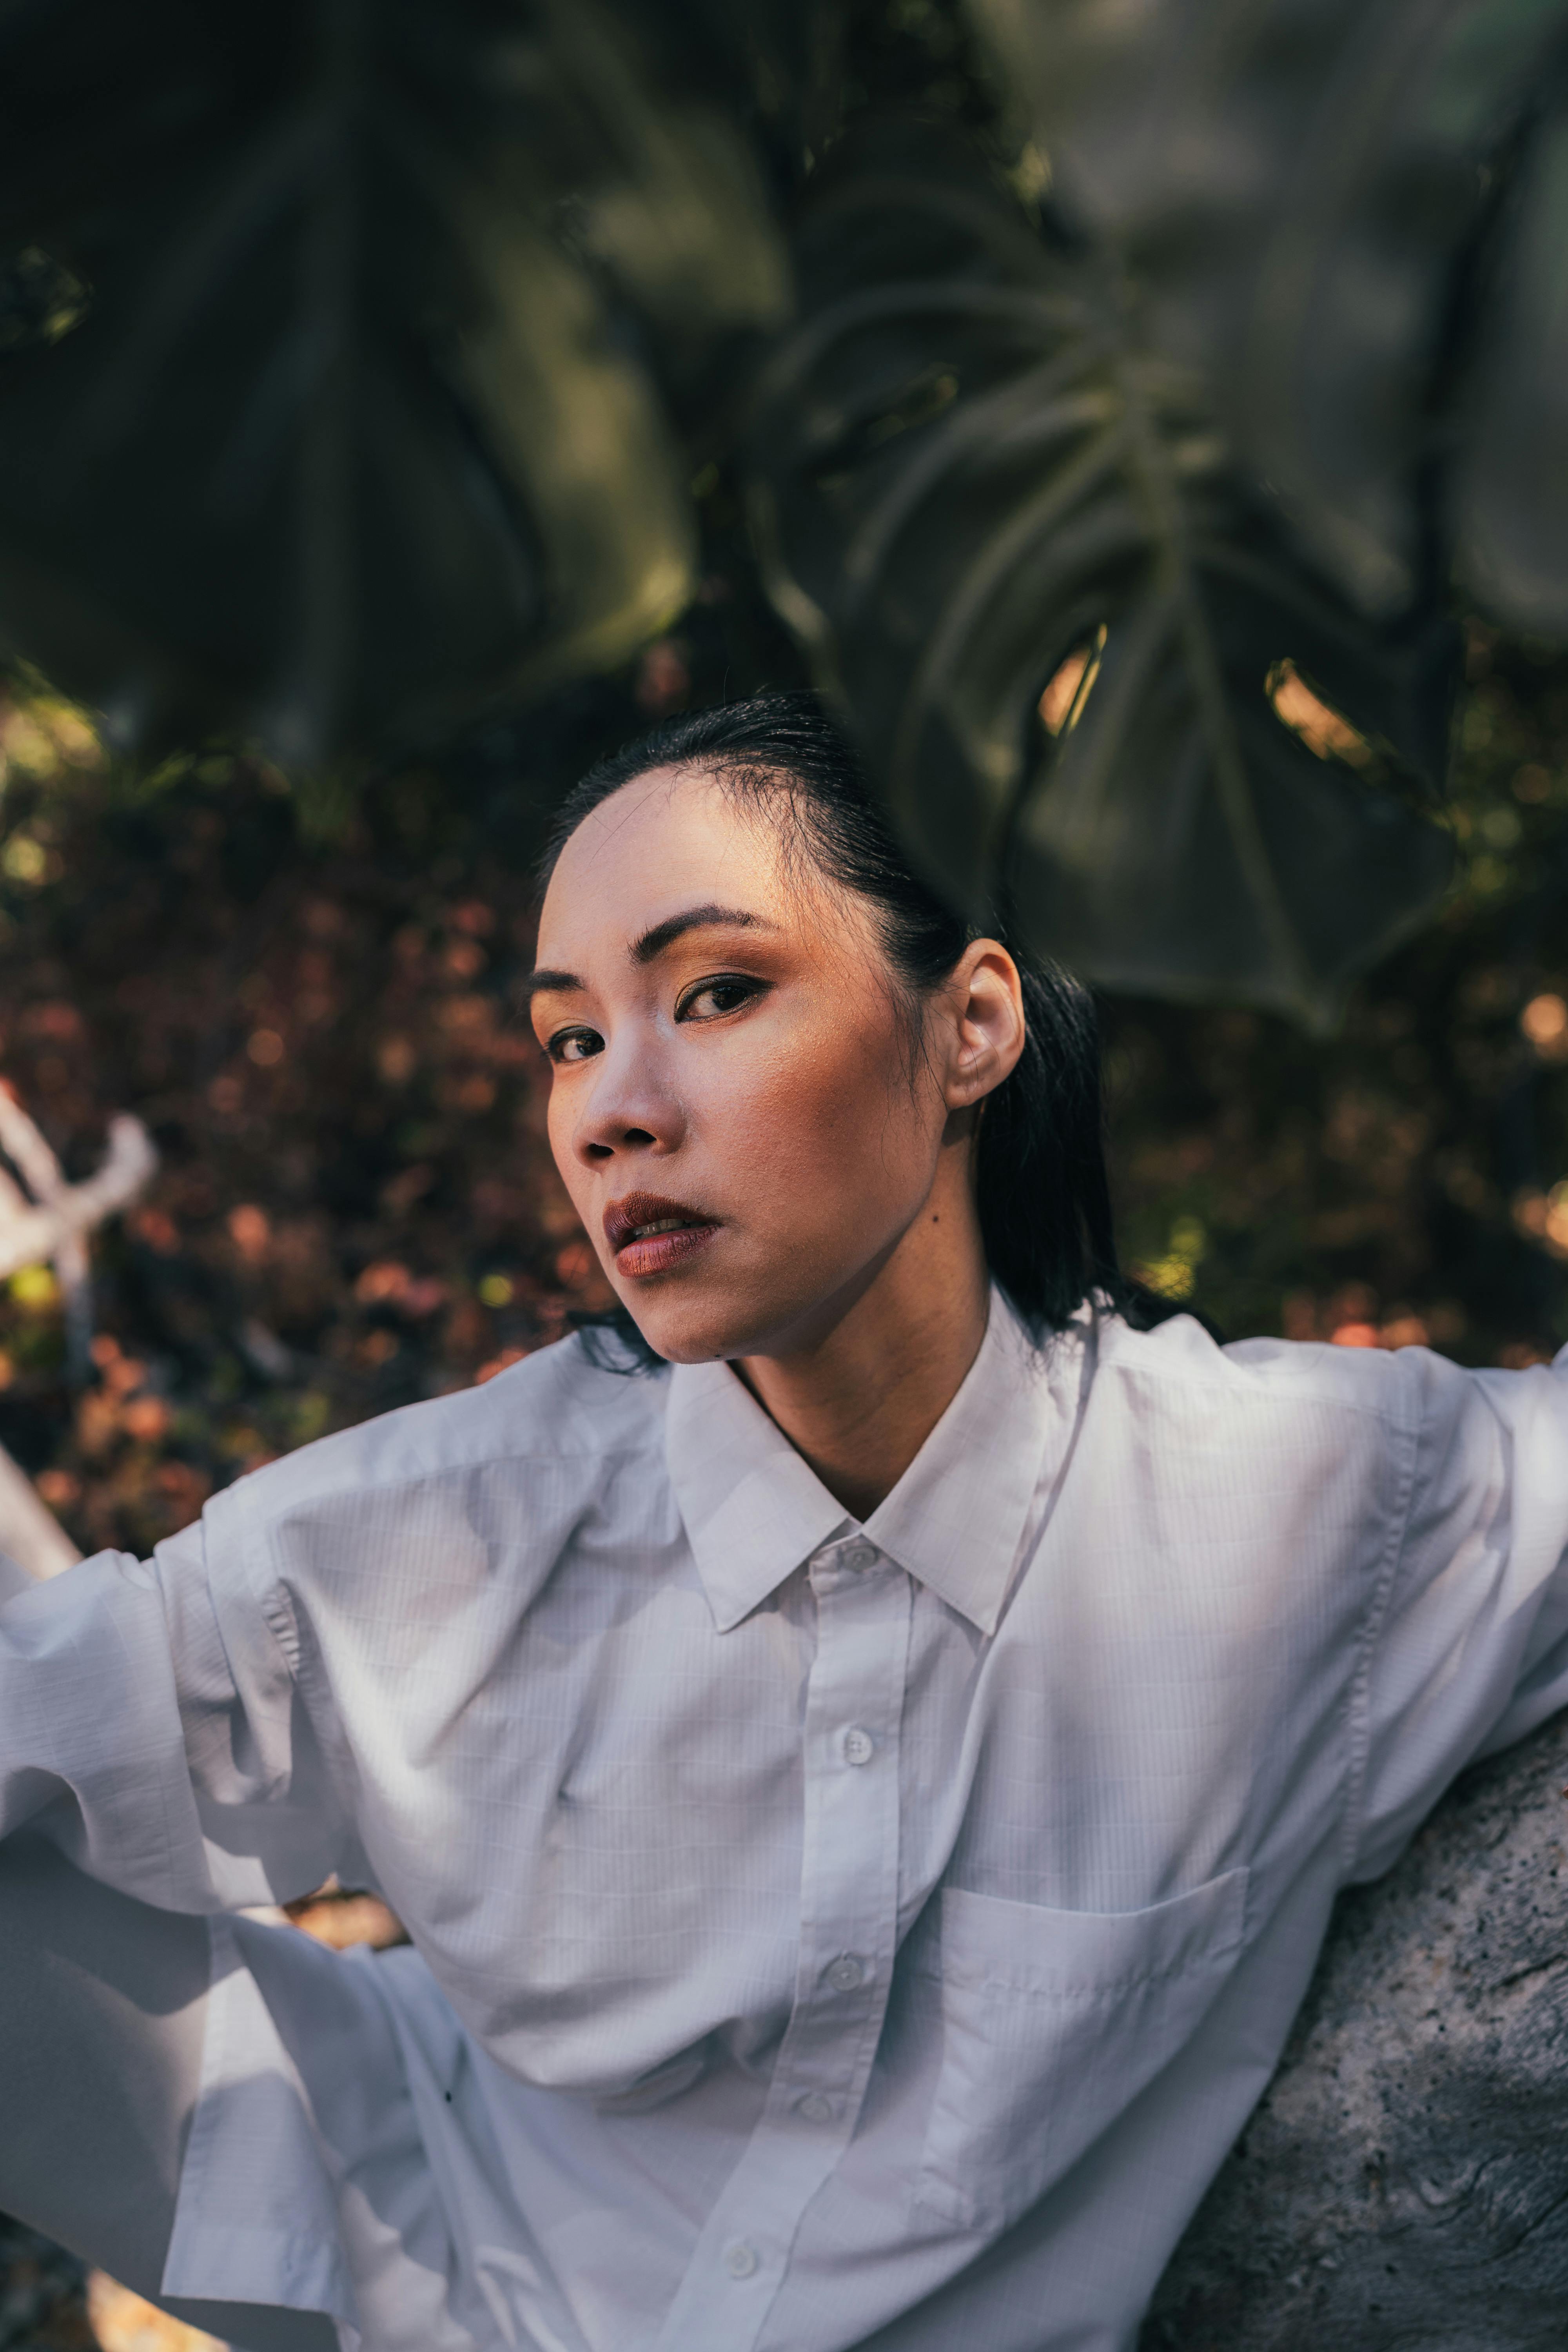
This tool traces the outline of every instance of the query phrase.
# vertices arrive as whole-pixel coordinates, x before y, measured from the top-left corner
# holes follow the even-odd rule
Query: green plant
[[[112,740],[157,757],[220,738],[303,772],[437,755],[468,727],[619,662],[679,613],[699,583],[697,484],[739,478],[770,593],[855,723],[921,862],[976,914],[1004,898],[1036,941],[1112,986],[1248,1001],[1327,1025],[1359,972],[1441,901],[1455,597],[1552,640],[1568,634],[1568,241],[1560,229],[1568,149],[1568,0],[826,0],[789,11],[773,0],[304,0],[215,12],[162,0],[129,18],[101,0],[43,0],[0,18],[0,627],[60,688],[98,708]]]

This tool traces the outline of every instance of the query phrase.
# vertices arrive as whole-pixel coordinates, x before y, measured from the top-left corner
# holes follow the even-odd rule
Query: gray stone
[[[1518,1748],[1473,1769],[1457,1785],[1394,1870],[1376,1885],[1342,1896],[1319,1968],[1279,2072],[1168,2267],[1140,2343],[1143,2352],[1563,2352],[1568,2335],[1568,1717],[1561,1715]]]

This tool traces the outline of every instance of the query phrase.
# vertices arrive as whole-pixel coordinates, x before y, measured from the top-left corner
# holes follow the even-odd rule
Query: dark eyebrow
[[[765,919],[752,913],[709,903],[683,911],[649,929],[633,944],[632,959],[642,966],[653,961],[680,937],[694,929],[723,927],[736,929],[774,929]]]
[[[641,966],[650,963],[684,934],[695,929],[715,927],[771,929],[774,927],[758,915],[710,903],[683,911],[649,929],[635,941],[631,952],[633,961]],[[522,982],[523,992],[530,998],[536,993],[583,991],[585,983],[575,974],[562,970],[538,969]]]

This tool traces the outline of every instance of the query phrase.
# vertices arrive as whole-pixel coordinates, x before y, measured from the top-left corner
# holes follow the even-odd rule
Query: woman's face
[[[711,775],[691,768],[655,771],[625,787],[583,822],[561,853],[543,902],[531,1006],[535,1032],[552,1066],[548,1129],[558,1168],[616,1291],[658,1352],[678,1362],[789,1353],[818,1342],[875,1277],[932,1194],[945,1153],[968,1168],[966,1107],[1005,1075],[965,1025],[973,987],[963,968],[931,1003],[924,1053],[913,1055],[866,902],[820,879],[804,856],[785,869],[768,814],[734,803]]]

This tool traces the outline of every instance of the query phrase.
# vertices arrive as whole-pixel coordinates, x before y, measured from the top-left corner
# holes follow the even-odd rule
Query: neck
[[[890,1492],[951,1402],[980,1349],[989,1313],[989,1281],[972,1202],[965,1195],[944,1205],[934,1193],[868,1286],[824,1332],[788,1352],[742,1358],[734,1366],[768,1413],[847,1513],[863,1521]]]

